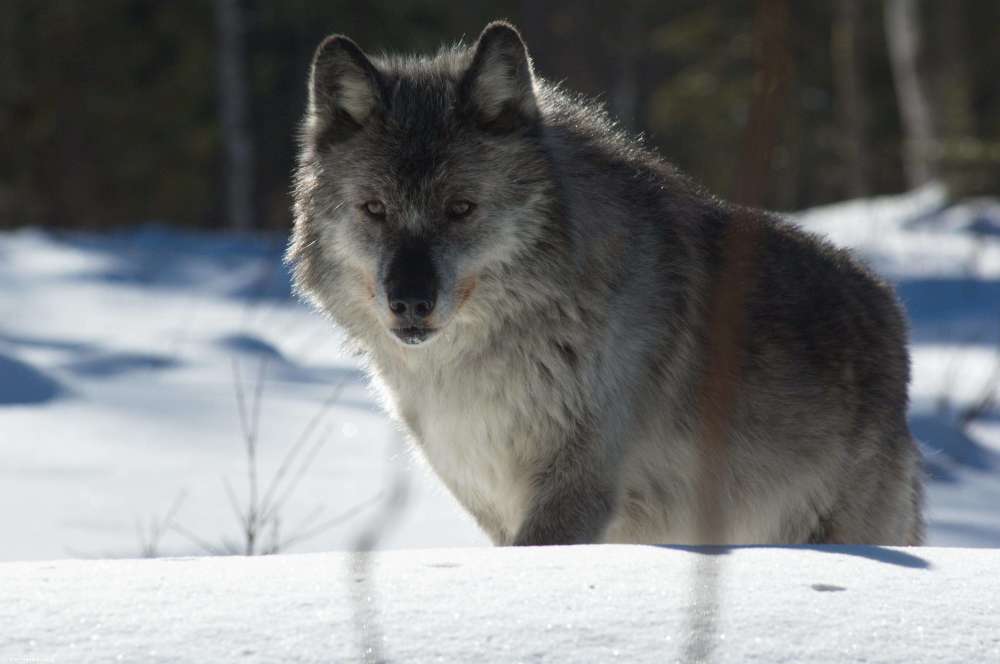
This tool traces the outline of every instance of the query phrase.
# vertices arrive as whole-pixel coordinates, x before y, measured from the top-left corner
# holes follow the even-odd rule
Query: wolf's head
[[[505,289],[503,282],[523,255],[541,242],[545,232],[538,220],[552,215],[552,187],[542,146],[537,86],[527,51],[517,31],[506,23],[489,24],[473,47],[448,49],[431,58],[370,58],[346,36],[330,36],[319,46],[312,63],[295,196],[295,228],[288,256],[295,268],[298,287],[355,334],[383,334],[409,345],[420,345],[457,320],[494,308],[489,299]]]

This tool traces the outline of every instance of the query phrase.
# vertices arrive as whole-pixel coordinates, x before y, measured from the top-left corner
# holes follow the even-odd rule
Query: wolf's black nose
[[[432,313],[435,303],[433,299],[428,298],[407,297],[391,299],[389,303],[390,311],[397,316],[411,316],[418,319],[423,319],[427,317]]]
[[[407,238],[400,246],[390,262],[385,276],[385,289],[388,307],[399,323],[405,326],[423,323],[434,311],[438,289],[438,280],[428,243],[418,238]]]

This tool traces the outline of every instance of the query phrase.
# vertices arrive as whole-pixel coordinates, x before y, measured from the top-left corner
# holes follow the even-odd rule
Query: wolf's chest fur
[[[531,412],[539,406],[541,397],[530,382],[512,380],[509,365],[506,376],[497,375],[491,363],[472,367],[458,366],[426,373],[395,372],[385,377],[396,412],[413,433],[429,463],[457,498],[497,542],[508,542],[522,521],[530,500],[532,475],[535,471],[532,461],[538,450],[525,423],[538,420]]]

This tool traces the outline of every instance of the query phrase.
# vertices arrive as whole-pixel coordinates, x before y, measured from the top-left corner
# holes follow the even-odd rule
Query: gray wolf
[[[364,359],[390,413],[402,424],[438,476],[498,546],[609,542],[652,543],[823,543],[920,544],[922,537],[920,462],[905,419],[909,368],[904,317],[891,290],[852,256],[774,215],[725,204],[702,191],[657,154],[618,130],[601,108],[535,76],[525,44],[512,25],[491,23],[471,47],[455,46],[428,57],[370,57],[346,36],[330,36],[319,47],[312,62],[294,193],[294,228],[287,255],[299,292],[338,324]],[[713,300],[739,289],[738,366],[721,377],[733,397],[725,407],[724,454],[703,473],[706,448],[699,434],[714,405],[702,396],[713,353],[710,314]],[[756,261],[741,283],[726,282],[724,236],[753,226]],[[705,493],[712,495],[723,518],[714,531],[705,531]]]

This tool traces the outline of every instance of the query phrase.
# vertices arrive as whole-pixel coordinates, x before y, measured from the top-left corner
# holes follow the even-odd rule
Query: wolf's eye
[[[363,208],[368,214],[374,217],[381,218],[385,216],[386,212],[385,206],[383,202],[376,200],[372,200],[364,203]]]
[[[468,201],[460,200],[458,201],[454,201],[448,204],[447,211],[448,216],[454,219],[459,219],[467,216],[475,208],[474,204]]]

